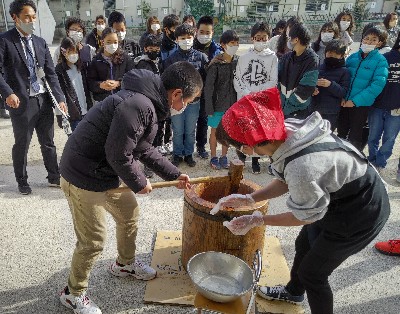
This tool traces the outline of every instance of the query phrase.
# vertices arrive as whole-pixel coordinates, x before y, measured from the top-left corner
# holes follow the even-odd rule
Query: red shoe
[[[375,244],[375,248],[381,253],[386,255],[399,256],[400,256],[400,240],[390,240],[386,242],[379,242]]]

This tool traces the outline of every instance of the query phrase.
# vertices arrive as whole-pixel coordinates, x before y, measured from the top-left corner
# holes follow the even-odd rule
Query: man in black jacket
[[[15,0],[10,5],[10,13],[15,23],[16,27],[3,34],[0,39],[0,90],[1,95],[10,109],[11,118],[15,141],[12,151],[13,166],[20,194],[26,195],[31,193],[31,189],[27,181],[28,176],[26,171],[28,150],[34,128],[36,131],[41,148],[44,163],[48,174],[49,186],[59,186],[60,176],[57,161],[56,148],[53,141],[54,135],[54,117],[51,100],[39,76],[39,69],[43,69],[55,97],[61,108],[66,112],[65,100],[60,87],[47,44],[43,39],[32,34],[35,28],[36,16],[36,4],[30,0]]]
[[[202,92],[202,78],[193,66],[186,62],[178,62],[167,69],[161,78],[148,70],[133,70],[124,75],[121,90],[95,105],[87,114],[67,141],[60,164],[62,177],[61,185],[70,206],[77,238],[77,243],[74,253],[67,287],[61,292],[60,299],[63,304],[78,314],[90,313],[97,314],[102,312],[86,295],[90,272],[97,258],[101,254],[106,238],[106,210],[112,215],[117,225],[117,241],[118,257],[108,270],[114,275],[121,277],[132,276],[137,279],[150,280],[156,276],[156,271],[149,266],[135,260],[135,244],[139,211],[134,193],[146,194],[152,191],[152,186],[141,170],[139,160],[165,180],[180,180],[179,188],[189,187],[189,177],[182,173],[152,146],[157,130],[157,121],[164,119],[171,112],[182,111]],[[121,179],[132,191],[115,190],[120,185]]]
[[[101,36],[102,32],[106,27],[106,21],[103,15],[97,15],[95,21],[95,27],[87,36],[85,42],[86,44],[91,46],[95,48],[97,53],[98,52],[101,46]]]

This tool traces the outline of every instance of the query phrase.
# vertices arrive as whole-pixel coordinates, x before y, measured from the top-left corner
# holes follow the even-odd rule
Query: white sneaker
[[[167,151],[164,146],[158,146],[157,148],[159,152],[160,153],[164,156],[165,155],[167,155]]]
[[[173,146],[172,142],[169,142],[165,144],[164,147],[167,152],[167,154],[172,154],[173,150]]]
[[[98,306],[84,293],[79,296],[75,296],[71,294],[66,294],[67,292],[67,288],[66,286],[62,292],[61,290],[60,296],[60,300],[62,304],[68,308],[73,310],[75,314],[102,314],[102,313]]]
[[[122,265],[115,261],[115,262],[110,265],[109,269],[110,273],[116,276],[121,277],[133,276],[137,279],[146,281],[155,278],[157,273],[153,268],[141,262],[137,261],[131,264],[126,265]]]

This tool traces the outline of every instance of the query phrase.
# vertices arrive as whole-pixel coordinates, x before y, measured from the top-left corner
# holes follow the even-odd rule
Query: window
[[[306,0],[306,4],[305,11],[323,11],[328,10],[329,4],[329,0]]]

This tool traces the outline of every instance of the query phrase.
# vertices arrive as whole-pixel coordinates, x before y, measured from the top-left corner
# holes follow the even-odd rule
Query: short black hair
[[[170,15],[165,16],[162,23],[163,23],[163,28],[167,28],[170,29],[171,27],[175,27],[179,25],[180,24],[180,20],[178,16],[174,14],[170,14]]]
[[[14,0],[14,1],[10,3],[9,9],[9,13],[11,16],[11,18],[14,14],[18,16],[21,12],[22,11],[24,6],[30,6],[35,10],[33,11],[37,12],[36,4],[31,0]]]
[[[285,28],[287,23],[286,20],[281,20],[277,22],[275,28],[276,29],[278,29]]]
[[[271,36],[271,32],[268,24],[267,24],[263,22],[258,22],[252,27],[251,32],[251,37],[253,37],[259,32],[266,32],[269,38]]]
[[[384,31],[380,28],[375,26],[369,28],[363,33],[362,38],[366,37],[368,35],[374,35],[378,37],[381,42],[382,36],[382,32]]]
[[[97,17],[96,15],[95,22],[96,22],[100,19],[104,20],[105,21],[106,21],[105,17],[102,15],[98,15]]]
[[[300,42],[300,44],[304,46],[308,46],[311,40],[311,36],[310,32],[307,27],[303,24],[298,24],[300,23],[293,25],[294,26],[290,28],[289,36],[291,39],[298,38]]]
[[[202,90],[203,86],[202,78],[200,74],[193,65],[188,62],[184,61],[180,61],[175,63],[171,65],[165,70],[161,76],[161,79],[166,90],[181,89],[183,94],[183,98],[193,97]]]
[[[112,11],[114,12],[111,12],[108,19],[108,23],[109,27],[113,27],[113,24],[116,23],[124,23],[126,26],[126,21],[124,15],[121,13],[117,11]]]
[[[154,46],[160,47],[161,45],[161,41],[160,36],[150,35],[146,37],[144,41],[144,47],[151,47],[149,46],[156,47]]]
[[[66,20],[65,25],[65,29],[67,33],[72,24],[77,24],[82,28],[83,32],[83,36],[87,35],[86,34],[86,28],[84,23],[80,18],[74,17],[70,17]]]
[[[385,27],[383,23],[377,22],[373,23],[369,23],[364,26],[362,33],[362,37],[363,39],[365,35],[368,30],[372,28],[376,28],[380,31],[380,35],[378,35],[379,39],[382,43],[380,47],[379,48],[383,47],[387,45],[388,36],[388,32],[387,32]]]
[[[175,29],[175,37],[178,38],[179,36],[188,35],[192,36],[194,37],[196,33],[196,29],[190,25],[185,23],[180,25]]]
[[[327,51],[328,52],[334,52],[340,55],[343,55],[343,57],[346,53],[347,47],[342,40],[338,39],[334,39],[327,43],[325,50],[325,55]]]
[[[220,40],[220,44],[227,44],[232,41],[239,41],[239,37],[235,31],[233,30],[227,30],[221,35]]]
[[[210,16],[204,16],[200,17],[200,18],[197,23],[197,29],[199,28],[201,24],[210,25],[212,25],[214,28],[214,22],[212,17]]]
[[[194,26],[196,25],[196,21],[193,15],[187,15],[183,17],[182,23],[190,22],[189,21],[193,23],[193,27]]]

